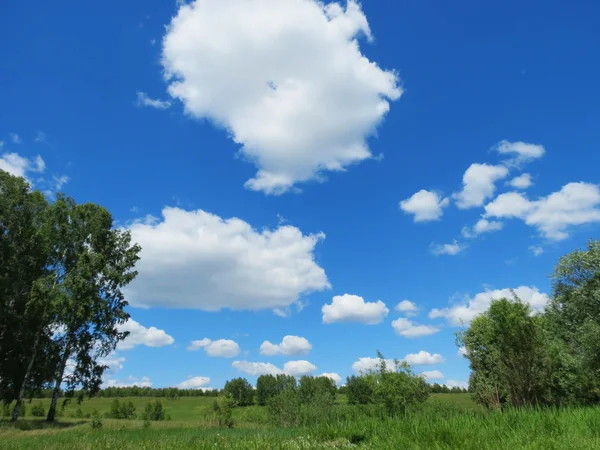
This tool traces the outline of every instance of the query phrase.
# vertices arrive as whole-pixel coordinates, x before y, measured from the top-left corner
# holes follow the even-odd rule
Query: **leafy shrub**
[[[3,403],[2,412],[2,417],[10,417],[11,413],[10,412],[10,405],[6,403]]]
[[[147,429],[151,428],[151,421],[149,420],[144,420],[143,423],[143,429]]]
[[[32,406],[31,411],[31,415],[35,417],[42,417],[46,415],[46,411],[42,403],[40,402],[39,402]]]
[[[348,403],[353,405],[357,404],[366,405],[374,402],[372,385],[368,381],[365,376],[352,376],[347,378],[346,392],[347,390]]]
[[[273,396],[267,403],[269,418],[274,425],[278,427],[296,427],[302,424],[302,418],[300,396],[296,390],[285,390]]]
[[[97,410],[94,410],[90,423],[91,428],[94,429],[98,430],[102,428],[103,426],[103,422],[101,417]]]
[[[144,411],[142,418],[149,421],[155,421],[170,420],[170,416],[167,414],[166,410],[163,405],[162,401],[156,400],[147,404]]]
[[[84,418],[84,414],[81,408],[79,407],[75,412],[74,416],[76,417],[74,418]]]
[[[320,402],[327,401],[327,396],[331,401],[332,404],[335,399],[336,393],[336,385],[334,381],[326,377],[318,377],[304,376],[301,377],[298,390],[301,403],[306,404],[310,404],[318,398]]]
[[[111,409],[109,413],[108,417],[114,419],[118,419],[133,420],[137,418],[136,412],[136,408],[131,401],[122,403],[116,398],[111,405]]]
[[[219,426],[223,427],[232,428],[234,424],[233,413],[233,409],[236,405],[235,399],[229,394],[224,394],[216,399],[213,404],[213,409],[219,422]]]
[[[238,407],[249,406],[253,404],[254,394],[254,390],[251,384],[244,378],[235,378],[237,379],[230,380],[226,382],[223,391],[227,395],[231,395],[235,401]]]

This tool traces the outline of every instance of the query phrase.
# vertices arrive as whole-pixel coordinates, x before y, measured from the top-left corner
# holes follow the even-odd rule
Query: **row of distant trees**
[[[464,346],[471,366],[470,389],[478,402],[492,409],[501,409],[507,407],[583,405],[600,404],[600,241],[590,241],[586,250],[574,251],[560,259],[551,277],[553,289],[550,301],[543,312],[535,314],[528,305],[516,298],[495,300],[488,311],[474,319],[468,329],[458,334],[458,344]]]
[[[24,399],[33,397],[44,387],[50,386],[52,391],[47,421],[54,421],[60,394],[73,395],[75,387],[93,395],[99,390],[106,367],[99,361],[114,350],[116,345],[129,334],[119,332],[119,325],[129,319],[122,290],[136,275],[134,268],[141,248],[131,242],[131,235],[126,231],[113,228],[113,218],[107,210],[93,203],[78,204],[71,198],[60,195],[51,204],[40,191],[35,190],[23,179],[0,170],[0,400],[6,405],[14,401],[13,420],[18,419]]]

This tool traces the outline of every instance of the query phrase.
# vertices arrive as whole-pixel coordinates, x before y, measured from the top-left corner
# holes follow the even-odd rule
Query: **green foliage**
[[[42,403],[38,402],[31,407],[31,415],[35,417],[42,417],[46,415],[46,410]]]
[[[268,402],[270,398],[277,394],[278,390],[277,380],[274,375],[262,375],[258,377],[256,386],[257,398],[257,403],[262,406],[265,406]]]
[[[371,383],[370,384],[365,376],[354,376],[347,377],[346,390],[347,388],[348,403],[352,405],[357,404],[365,405],[373,402],[373,391]]]
[[[287,389],[278,393],[269,399],[267,406],[269,417],[274,426],[283,428],[288,427],[298,427],[302,422],[300,397],[296,389]]]
[[[161,400],[152,401],[146,405],[142,418],[145,420],[153,421],[157,421],[170,420],[170,416],[167,413]]]
[[[237,405],[243,407],[252,405],[254,401],[254,390],[251,384],[244,378],[236,378],[226,382],[223,391],[226,395],[230,395],[235,401]]]
[[[131,401],[127,402],[121,402],[117,399],[112,401],[110,413],[108,414],[108,418],[115,419],[134,420],[137,416],[136,412],[136,408]]]
[[[332,404],[335,400],[336,392],[337,391],[335,382],[329,378],[325,377],[319,377],[303,376],[300,380],[298,391],[301,403],[305,404],[309,404],[313,402],[317,399],[326,398],[328,397]]]
[[[101,417],[99,413],[95,410],[92,415],[90,423],[91,428],[97,430],[101,429],[103,426],[103,422]]]
[[[276,377],[277,392],[281,392],[291,390],[297,390],[297,382],[296,378],[290,375],[278,374]]]
[[[220,427],[233,428],[234,425],[233,410],[237,405],[236,401],[231,394],[225,393],[224,395],[220,396],[214,401],[213,408]]]

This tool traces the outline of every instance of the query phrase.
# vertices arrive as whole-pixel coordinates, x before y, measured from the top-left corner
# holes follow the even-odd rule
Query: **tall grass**
[[[59,426],[43,430],[42,421],[26,418],[19,426],[31,429],[24,431],[0,422],[0,449],[15,450],[43,449],[54,450],[83,449],[149,449],[153,450],[204,449],[332,449],[336,448],[375,449],[436,449],[495,450],[600,449],[600,408],[547,409],[510,410],[501,414],[466,408],[458,402],[431,401],[418,411],[399,417],[392,418],[379,416],[376,411],[345,405],[336,405],[334,413],[328,412],[327,416],[319,417],[317,412],[311,412],[313,422],[299,428],[278,429],[268,424],[265,409],[257,407],[235,409],[244,419],[238,429],[218,429],[206,416],[204,420],[183,422],[179,421],[155,423],[149,430],[139,421],[105,420],[102,430],[93,430],[87,421],[64,420]]]

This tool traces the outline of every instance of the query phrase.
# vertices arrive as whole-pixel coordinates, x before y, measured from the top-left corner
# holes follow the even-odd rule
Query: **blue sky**
[[[0,52],[3,64],[0,95],[0,168],[24,176],[50,196],[62,190],[80,202],[98,202],[113,213],[117,226],[127,227],[144,248],[138,278],[128,289],[131,338],[111,357],[105,385],[150,384],[154,386],[221,387],[228,378],[246,375],[253,383],[258,373],[337,374],[343,378],[368,365],[378,348],[389,358],[405,358],[433,381],[455,384],[468,380],[468,364],[457,352],[453,334],[488,305],[490,300],[514,289],[535,308],[542,308],[551,289],[547,276],[560,256],[598,236],[600,213],[599,165],[600,117],[600,33],[596,23],[600,8],[595,2],[503,2],[493,5],[470,0],[452,5],[442,1],[337,3],[320,6],[311,0],[243,0],[88,2],[69,0],[57,4],[35,1],[4,3],[0,17]]]

